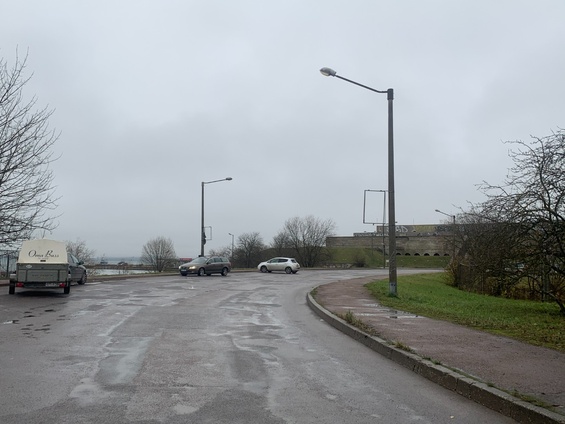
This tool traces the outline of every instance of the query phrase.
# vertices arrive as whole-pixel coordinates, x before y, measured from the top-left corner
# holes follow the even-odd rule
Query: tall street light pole
[[[227,177],[227,178],[205,182],[201,182],[201,235],[200,256],[204,256],[204,245],[206,241],[205,231],[204,216],[204,192],[205,194],[204,185],[208,184],[225,181],[231,181],[232,179],[231,177]]]
[[[366,89],[378,93],[387,94],[388,106],[388,182],[389,204],[389,227],[388,231],[389,239],[389,293],[392,297],[397,295],[397,277],[396,254],[396,230],[395,207],[394,170],[394,150],[393,127],[393,107],[394,91],[391,87],[387,90],[377,90],[367,86],[337,75],[336,71],[330,68],[325,67],[319,70],[325,76],[330,76],[338,78]]]

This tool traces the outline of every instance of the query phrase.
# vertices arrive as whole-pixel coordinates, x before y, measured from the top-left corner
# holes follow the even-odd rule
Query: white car
[[[300,265],[294,258],[282,257],[277,257],[260,263],[257,268],[262,272],[283,271],[288,274],[292,273],[294,274],[300,269]]]

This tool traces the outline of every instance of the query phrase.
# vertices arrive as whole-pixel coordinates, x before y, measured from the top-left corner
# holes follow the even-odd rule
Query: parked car
[[[68,259],[70,278],[71,282],[76,282],[80,285],[84,285],[87,281],[87,272],[86,268],[83,264],[83,262],[79,260],[72,254],[68,253]]]
[[[262,272],[284,271],[288,274],[292,273],[294,274],[300,269],[300,265],[294,258],[282,257],[276,257],[264,262],[260,263],[257,268]]]
[[[199,257],[189,262],[179,266],[179,271],[182,276],[186,276],[189,274],[196,274],[199,276],[208,275],[208,276],[214,273],[218,273],[225,276],[231,271],[231,264],[228,258],[224,257]]]

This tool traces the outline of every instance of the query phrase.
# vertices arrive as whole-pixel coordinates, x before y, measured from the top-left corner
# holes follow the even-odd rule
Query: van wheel
[[[11,295],[15,294],[15,285],[10,284],[9,287],[9,294]]]
[[[64,290],[64,294],[69,294],[70,292],[70,284],[69,282],[67,286],[65,286]]]

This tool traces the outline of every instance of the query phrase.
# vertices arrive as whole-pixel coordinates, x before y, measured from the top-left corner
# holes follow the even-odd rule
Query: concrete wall
[[[450,235],[448,231],[450,226],[443,226],[421,225],[419,226],[396,226],[396,241],[397,255],[408,255],[450,256],[452,253],[450,244],[448,242]],[[379,251],[388,250],[388,233],[386,226],[384,236],[382,231],[382,227],[378,227],[376,232],[366,233],[356,233],[352,236],[339,236],[327,237],[326,242],[326,247],[350,247],[375,249]]]

